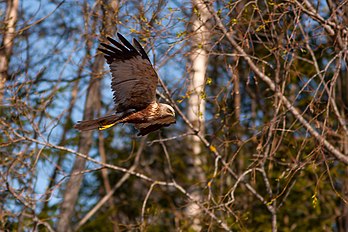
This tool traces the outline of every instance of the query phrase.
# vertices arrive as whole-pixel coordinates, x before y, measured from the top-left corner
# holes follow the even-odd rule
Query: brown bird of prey
[[[101,44],[105,49],[99,48],[100,51],[104,53],[106,60],[109,65],[112,75],[112,82],[111,86],[113,93],[113,97],[115,105],[115,114],[91,120],[80,121],[73,127],[81,131],[97,129],[103,130],[120,123],[132,123],[139,131],[138,135],[145,135],[151,132],[159,129],[165,126],[175,123],[175,110],[168,104],[159,103],[156,98],[156,89],[158,82],[158,77],[144,49],[136,39],[133,39],[133,45],[128,42],[122,35],[118,33],[118,37],[122,44],[111,38],[107,37],[113,46],[102,43]]]

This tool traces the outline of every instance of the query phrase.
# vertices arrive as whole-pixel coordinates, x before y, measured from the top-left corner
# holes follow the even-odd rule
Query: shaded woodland
[[[191,1],[161,0],[150,1],[136,0],[5,0],[0,3],[0,231],[265,231],[348,231],[348,27],[348,1],[321,0],[256,1],[236,0]],[[116,32],[120,32],[129,40],[135,38],[143,45],[159,75],[158,97],[161,102],[171,104],[176,111],[176,124],[138,138],[132,125],[120,125],[104,131],[79,132],[72,127],[78,120],[89,119],[113,113],[114,105],[110,86],[111,76],[103,56],[97,49],[101,42],[107,43],[107,36],[116,37]]]

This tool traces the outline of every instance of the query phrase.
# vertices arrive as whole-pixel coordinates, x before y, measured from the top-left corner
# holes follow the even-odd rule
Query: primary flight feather
[[[175,123],[175,111],[170,105],[157,102],[156,89],[158,82],[158,77],[144,49],[136,39],[133,39],[133,45],[126,40],[121,34],[117,33],[120,43],[109,37],[107,38],[113,46],[102,43],[100,44],[106,49],[99,48],[104,54],[112,75],[112,81],[111,86],[113,93],[113,97],[115,105],[115,114],[91,120],[80,121],[73,127],[81,131],[97,129],[101,130],[109,128],[119,123],[132,123],[139,131],[138,135],[145,135],[151,132],[159,129],[165,126]]]

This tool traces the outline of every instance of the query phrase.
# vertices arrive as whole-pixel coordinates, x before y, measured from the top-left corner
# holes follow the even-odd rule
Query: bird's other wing
[[[135,128],[137,128],[139,131],[138,136],[143,136],[149,133],[157,130],[163,127],[166,127],[176,122],[175,118],[173,117],[166,117],[157,120],[153,122],[147,123],[140,123],[134,124]]]
[[[121,43],[120,43],[109,37],[107,38],[113,46],[102,43],[100,44],[106,49],[100,48],[98,49],[103,52],[108,63],[112,74],[112,88],[114,99],[116,106],[116,112],[122,112],[131,109],[141,110],[156,100],[156,89],[158,82],[158,77],[146,53],[140,44],[136,39],[133,39],[134,46],[125,39],[122,35],[118,33],[118,37]]]

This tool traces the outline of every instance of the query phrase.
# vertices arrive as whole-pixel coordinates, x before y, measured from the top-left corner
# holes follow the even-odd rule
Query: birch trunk
[[[189,94],[187,116],[199,134],[204,135],[205,129],[205,122],[204,118],[205,112],[205,90],[206,74],[208,58],[208,54],[206,50],[206,46],[208,37],[208,32],[206,24],[209,18],[209,13],[203,3],[199,0],[192,0],[193,9],[192,20],[192,34],[193,32],[192,41],[193,43],[191,53],[189,58],[192,65],[190,72],[188,91]],[[193,135],[188,138],[188,147],[190,148],[192,156],[191,160],[189,162],[194,166],[188,171],[189,179],[193,180],[197,180],[201,183],[205,183],[206,178],[202,166],[204,163],[204,159],[200,156],[201,152],[201,141],[197,136]],[[202,228],[199,216],[201,212],[197,204],[191,203],[186,210],[187,215],[193,219],[192,229],[199,232]],[[202,200],[200,189],[193,189],[192,194],[198,201]]]
[[[206,24],[209,15],[205,6],[198,0],[193,0],[192,3],[194,8],[192,24],[192,28],[193,34],[192,39],[193,43],[192,46],[192,50],[189,58],[192,65],[191,67],[189,80],[188,93],[189,93],[188,104],[187,116],[193,125],[199,132],[202,136],[204,134],[205,122],[204,118],[205,112],[205,86],[207,65],[208,59],[208,55],[206,49],[207,40],[208,36],[208,32]],[[193,154],[197,155],[201,153],[201,142],[197,136],[191,136],[189,140],[190,140],[190,146],[192,150]]]
[[[13,42],[16,32],[16,28],[15,30],[17,20],[19,0],[7,0],[7,6],[5,20],[5,27],[3,30],[3,40],[1,45],[0,46],[0,105],[3,101],[5,89],[5,85],[7,78],[10,58],[11,52],[12,54]]]

